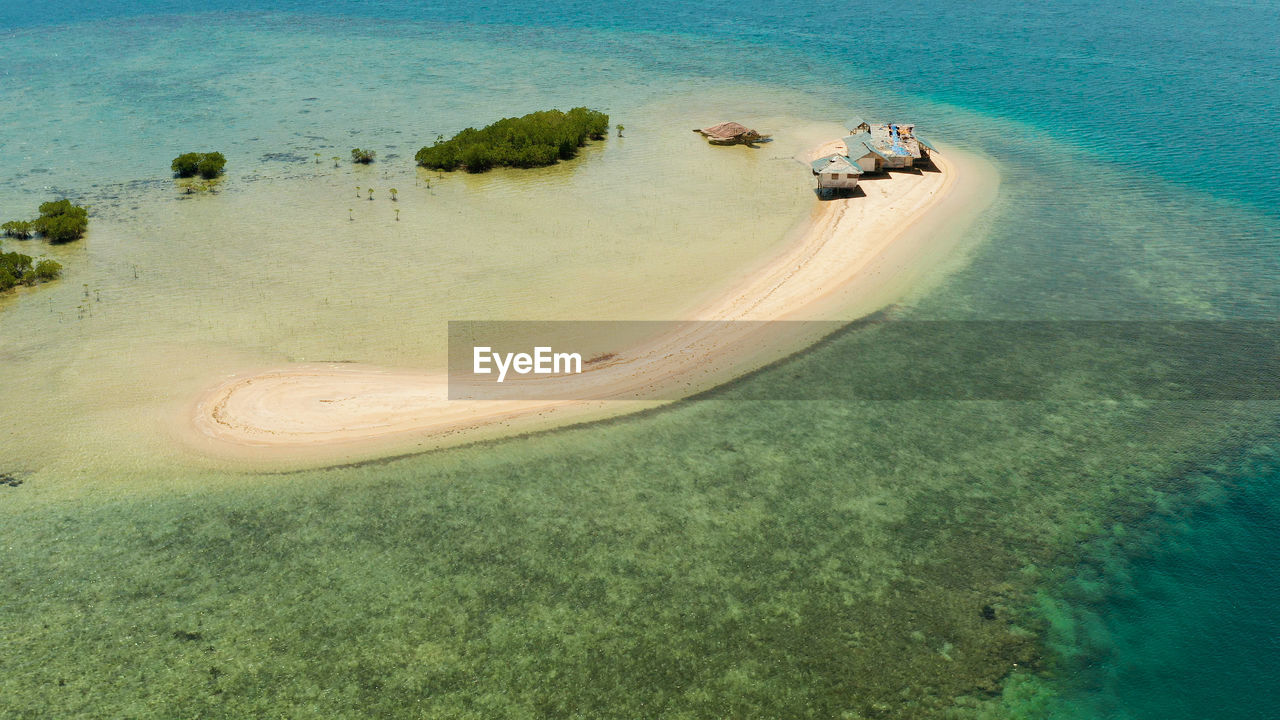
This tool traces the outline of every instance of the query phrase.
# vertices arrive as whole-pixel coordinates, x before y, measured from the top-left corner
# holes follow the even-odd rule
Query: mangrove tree
[[[433,145],[421,148],[415,157],[418,164],[427,168],[446,171],[461,169],[474,173],[484,172],[498,166],[525,168],[544,166],[575,157],[578,151],[587,141],[603,139],[609,130],[609,115],[583,107],[576,107],[567,112],[552,110],[531,113],[517,118],[505,118],[481,129],[467,128],[448,140],[440,136]]]

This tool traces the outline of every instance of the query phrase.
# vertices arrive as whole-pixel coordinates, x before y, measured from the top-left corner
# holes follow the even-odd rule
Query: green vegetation
[[[0,225],[0,229],[6,236],[19,239],[27,239],[31,237],[34,230],[33,223],[28,221],[10,221]]]
[[[79,239],[85,234],[88,224],[87,208],[73,204],[66,199],[43,203],[39,207],[40,216],[32,221],[6,221],[0,228],[6,236],[21,239],[28,239],[34,234],[40,234],[52,243],[63,243]]]
[[[60,264],[55,261],[47,259],[41,259],[35,264],[34,271],[35,279],[39,282],[43,282],[55,279],[60,276],[62,268]]]
[[[32,223],[33,229],[51,242],[58,243],[68,242],[83,237],[88,225],[87,209],[73,204],[67,199],[43,203],[39,207],[40,216]]]
[[[219,152],[213,152],[201,153],[192,152],[182,154],[173,160],[171,166],[172,171],[180,178],[192,177],[198,174],[201,178],[210,179],[215,178],[222,174],[226,163],[225,157]]]
[[[55,279],[60,275],[62,269],[60,264],[53,260],[43,259],[33,264],[33,260],[31,256],[15,252],[0,252],[0,291],[6,291],[20,284],[29,286]]]
[[[420,166],[438,170],[452,171],[460,168],[473,173],[481,173],[498,166],[527,168],[551,165],[574,157],[587,140],[604,139],[609,127],[609,115],[579,106],[567,112],[552,110],[532,113],[518,118],[506,118],[479,130],[468,127],[447,141],[440,136],[432,146],[424,147],[414,157]]]
[[[616,125],[617,137],[623,137],[623,133],[625,129],[622,124]]]
[[[0,291],[11,289],[29,275],[32,268],[32,260],[30,256],[14,252],[0,252]]]
[[[374,151],[355,148],[351,152],[352,161],[359,164],[369,164],[373,162],[376,157],[376,152]]]
[[[39,207],[40,216],[32,221],[9,221],[0,226],[0,230],[6,236],[19,239],[27,239],[38,233],[53,243],[63,243],[78,239],[86,233],[88,222],[87,209],[73,204],[66,199],[42,203]],[[20,284],[29,286],[55,279],[60,276],[62,268],[56,261],[44,259],[35,262],[31,256],[16,252],[0,252],[0,291],[6,291]]]
[[[199,162],[201,157],[201,153],[185,153],[175,158],[171,163],[171,170],[179,177],[192,177],[196,175],[198,171]]]

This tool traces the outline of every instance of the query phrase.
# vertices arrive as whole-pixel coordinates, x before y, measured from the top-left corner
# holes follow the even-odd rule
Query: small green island
[[[609,131],[609,118],[607,114],[582,107],[576,107],[567,112],[552,110],[531,113],[517,118],[505,118],[481,129],[467,128],[446,141],[441,135],[433,145],[424,147],[414,157],[421,167],[445,171],[464,170],[471,173],[481,173],[496,167],[531,168],[552,165],[559,161],[573,158],[587,141],[604,139]]]

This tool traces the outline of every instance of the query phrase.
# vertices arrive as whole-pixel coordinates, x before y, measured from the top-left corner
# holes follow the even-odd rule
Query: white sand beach
[[[774,331],[761,338],[759,324],[697,323],[631,347],[616,348],[607,362],[589,364],[581,374],[553,381],[572,384],[574,397],[617,397],[612,400],[449,400],[446,372],[339,364],[303,364],[245,372],[223,381],[192,404],[190,426],[179,433],[200,451],[221,458],[278,466],[344,462],[536,431],[628,413],[699,392],[758,368],[814,342],[818,337],[787,337]],[[921,278],[953,256],[963,229],[994,200],[999,175],[984,159],[947,148],[935,158],[936,168],[864,177],[855,196],[817,202],[812,214],[775,256],[765,259],[729,292],[686,318],[694,321],[852,320],[887,306],[909,292]],[[812,150],[812,158],[829,151],[835,143]]]

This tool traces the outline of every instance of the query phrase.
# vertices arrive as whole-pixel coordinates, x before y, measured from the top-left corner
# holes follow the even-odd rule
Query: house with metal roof
[[[857,164],[848,157],[837,153],[825,156],[813,161],[811,165],[812,173],[817,179],[817,186],[820,191],[851,190],[857,187],[859,177],[863,171]]]
[[[924,138],[918,134],[913,133],[913,137],[918,143],[921,155],[922,158],[927,159],[932,152],[937,152],[936,148]]]
[[[863,172],[879,172],[889,167],[901,167],[901,160],[894,160],[894,156],[888,149],[880,147],[869,132],[862,132],[843,138],[846,149],[846,157]]]
[[[929,160],[929,152],[937,152],[933,146],[916,135],[912,124],[885,123],[871,125],[857,117],[847,122],[849,126],[868,129],[857,131],[845,138],[847,156],[865,172],[874,172],[912,167],[917,160]]]
[[[911,167],[915,159],[921,158],[920,147],[913,134],[914,126],[910,124],[884,123],[873,125],[870,132],[877,146],[888,153],[890,158],[886,163],[886,168],[893,169]]]

